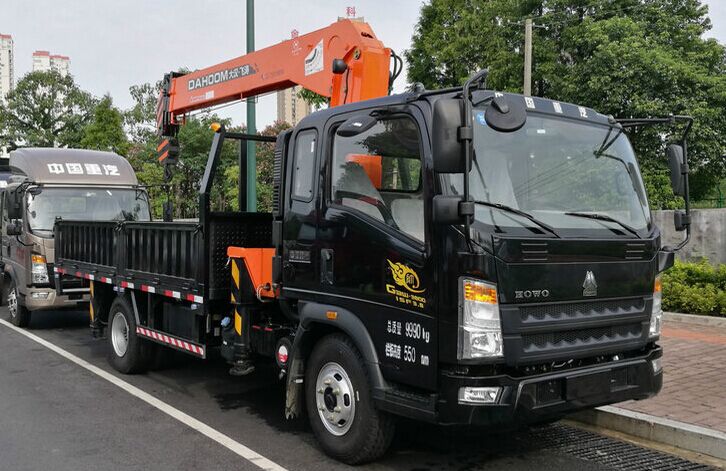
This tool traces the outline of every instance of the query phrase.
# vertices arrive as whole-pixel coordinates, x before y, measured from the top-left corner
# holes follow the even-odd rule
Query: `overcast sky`
[[[126,108],[132,104],[128,91],[130,85],[160,80],[164,73],[183,67],[190,69],[202,68],[244,54],[245,50],[245,0],[0,0],[0,33],[12,34],[15,46],[16,80],[30,70],[33,50],[48,50],[54,53],[70,56],[72,73],[81,87],[97,96],[110,93],[119,107]],[[346,6],[355,6],[357,16],[363,16],[383,42],[400,54],[409,46],[422,0],[256,0],[256,47],[261,48],[288,39],[292,30],[297,29],[302,34],[328,25],[346,14]],[[708,0],[713,27],[710,35],[726,44],[726,0]],[[273,95],[260,98],[258,106],[258,128],[275,121],[276,115],[276,99]],[[223,114],[241,124],[245,118],[245,104],[238,104],[225,109]],[[405,85],[405,71],[398,82],[396,88],[399,92]]]

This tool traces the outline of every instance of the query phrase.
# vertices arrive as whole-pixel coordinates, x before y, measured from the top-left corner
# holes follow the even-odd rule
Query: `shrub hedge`
[[[698,262],[682,262],[676,261],[674,267],[662,274],[663,307],[665,311],[722,316],[726,316],[726,264],[720,264],[717,268],[710,264],[704,259]]]

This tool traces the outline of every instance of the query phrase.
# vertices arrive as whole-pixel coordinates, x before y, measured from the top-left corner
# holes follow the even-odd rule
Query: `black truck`
[[[686,137],[691,121],[686,117],[618,121],[588,108],[544,99],[489,91],[480,86],[485,74],[477,74],[462,88],[437,91],[420,90],[318,111],[276,138],[273,212],[269,213],[211,212],[210,193],[223,141],[264,141],[270,138],[216,130],[199,194],[198,222],[56,222],[56,276],[69,275],[91,282],[91,327],[108,338],[113,366],[123,374],[146,370],[156,350],[166,346],[204,359],[214,347],[231,363],[231,374],[251,374],[266,358],[277,363],[287,386],[285,414],[294,417],[306,409],[313,430],[325,452],[346,463],[359,463],[380,457],[392,439],[396,415],[439,424],[494,426],[550,421],[580,409],[653,396],[662,388],[660,273],[672,265],[676,248],[662,247],[659,229],[653,223],[636,157],[624,131],[653,122],[684,126],[683,140],[667,147],[674,191],[686,199],[686,211],[675,212],[678,229],[689,229]]]

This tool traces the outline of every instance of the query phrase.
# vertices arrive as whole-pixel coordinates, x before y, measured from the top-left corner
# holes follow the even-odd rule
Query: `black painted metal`
[[[242,133],[228,132],[223,126],[215,133],[199,191],[199,221],[203,235],[202,240],[203,248],[202,253],[210,255],[199,260],[202,269],[203,283],[210,290],[205,294],[213,299],[220,295],[228,296],[229,282],[229,275],[224,268],[226,264],[226,247],[232,245],[244,245],[243,240],[259,229],[254,223],[257,219],[256,213],[238,213],[240,216],[233,216],[234,213],[211,213],[210,206],[210,194],[217,167],[225,139],[239,140],[242,147],[246,147],[246,141],[267,142],[276,142],[276,136],[262,136]],[[248,245],[246,246],[271,247],[271,220],[269,216],[261,216],[263,220],[268,221],[269,241],[262,245]],[[243,218],[234,222],[241,227],[228,226],[227,231],[221,227],[231,218]],[[253,223],[252,227],[243,227],[246,222]],[[213,226],[211,221],[216,218],[217,225]],[[217,264],[224,261],[221,267]],[[246,166],[240,165],[241,169]]]
[[[209,262],[208,285],[207,296],[212,299],[229,299],[230,270],[227,264],[227,248],[231,246],[244,247],[272,247],[272,217],[270,213],[255,213],[215,212],[211,215],[211,221],[206,239],[209,243],[206,253]]]
[[[129,281],[157,286],[167,289],[188,291],[202,293],[203,287],[199,280],[203,278],[200,265],[202,239],[199,224],[191,222],[136,222],[122,224],[119,248],[124,255],[118,259],[124,264],[123,276]]]
[[[56,265],[72,270],[93,269],[88,271],[110,277],[116,274],[119,258],[119,254],[117,250],[118,222],[106,221],[101,222],[81,221],[58,221],[55,226],[55,237]]]
[[[204,296],[208,299],[227,299],[229,295],[230,274],[227,265],[227,246],[272,247],[272,218],[270,213],[230,213],[211,212],[207,218],[208,224],[207,237],[203,237],[202,226],[195,222],[99,222],[65,221],[56,223],[56,266],[72,271],[78,270],[108,277],[117,277],[117,281],[127,281],[132,283],[149,285],[157,289],[188,292]]]

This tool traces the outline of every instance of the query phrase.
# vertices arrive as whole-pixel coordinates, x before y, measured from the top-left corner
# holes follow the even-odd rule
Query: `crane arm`
[[[157,107],[157,125],[160,136],[175,136],[185,115],[193,111],[244,99],[298,85],[330,99],[330,105],[334,106],[387,95],[389,91],[391,50],[378,40],[368,23],[344,19],[318,30],[198,71],[182,75],[173,73],[165,75]]]

